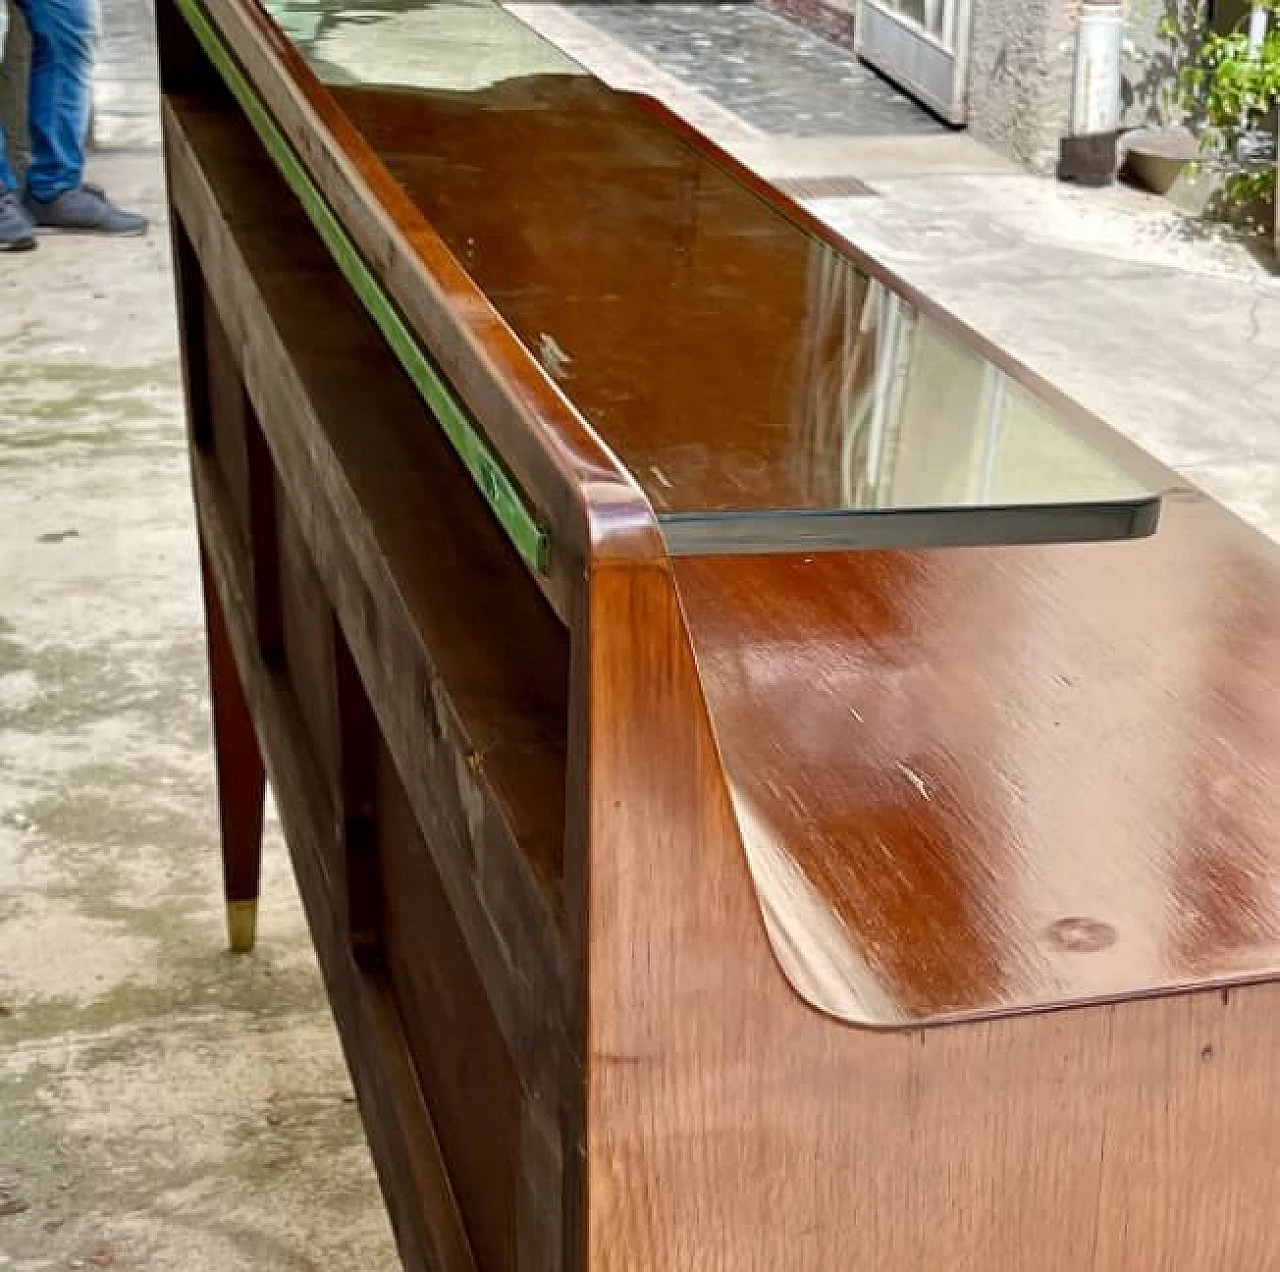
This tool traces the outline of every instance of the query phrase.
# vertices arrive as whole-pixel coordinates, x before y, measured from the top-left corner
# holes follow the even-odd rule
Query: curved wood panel
[[[408,386],[380,372],[368,394],[325,350],[326,337],[384,368],[378,336],[307,327],[314,305],[274,268],[265,232],[278,218],[235,197],[225,231],[198,187],[212,151],[171,145],[189,295],[207,294],[227,325],[237,376],[188,348],[196,394],[221,385],[213,454],[195,454],[199,511],[269,771],[286,782],[310,905],[338,906],[346,925],[318,931],[352,966],[346,993],[381,1004],[381,1032],[342,1016],[355,1061],[412,1267],[432,1266],[430,1249],[522,1272],[754,1272],[1280,1270],[1277,1084],[1280,1069],[1280,711],[1274,653],[1280,633],[1280,554],[1147,459],[1134,461],[1172,496],[1162,532],[1139,544],[669,560],[642,487],[567,398],[566,339],[541,321],[557,297],[520,270],[560,258],[576,334],[619,362],[616,410],[628,428],[654,427],[669,446],[711,388],[708,471],[774,386],[767,318],[742,320],[742,374],[663,367],[652,324],[677,286],[643,236],[698,222],[753,240],[706,275],[765,279],[779,255],[798,267],[767,299],[795,330],[808,320],[797,255],[743,208],[784,205],[682,134],[654,162],[686,200],[672,220],[644,219],[671,191],[620,209],[608,184],[588,190],[597,213],[651,268],[643,316],[608,309],[612,257],[566,232],[567,192],[531,165],[583,119],[507,88],[508,119],[451,118],[445,97],[360,117],[368,96],[328,90],[250,0],[207,0],[219,27],[361,252],[553,531],[548,614],[517,561],[491,559],[495,532],[461,470],[395,431],[423,420]],[[277,515],[280,543],[219,531],[224,481],[207,478],[241,419],[222,399],[241,390],[255,410],[265,457],[298,526]],[[465,146],[501,137],[514,189],[549,213],[505,226],[506,281],[466,258],[466,223],[486,191],[483,172],[434,188],[432,162],[466,163]],[[644,185],[612,130],[624,108],[656,130],[654,106],[609,97],[590,136],[598,164]],[[283,669],[250,654],[277,649],[271,606],[250,608],[308,553],[310,606],[283,596]],[[228,103],[170,31],[162,38],[167,90]],[[850,329],[821,325],[795,382],[822,388]],[[710,365],[709,309],[677,333]],[[864,346],[835,377],[854,394],[873,376]],[[292,700],[316,691],[336,695],[337,715],[309,720]],[[342,285],[322,258],[311,258],[314,294]],[[832,312],[857,311],[859,288],[839,286]],[[315,764],[316,736],[332,734],[337,764]],[[492,208],[477,223],[496,237],[510,208]],[[430,135],[426,155],[400,141],[406,126]],[[298,674],[302,648],[330,675]],[[245,551],[280,559],[254,576]],[[370,402],[386,416],[366,439]]]
[[[1102,550],[1085,547],[684,561],[675,566],[705,692],[747,851],[778,956],[802,995],[827,1012],[862,1024],[887,1025],[1030,1008],[1280,974],[1280,699],[1274,674],[1280,641],[1280,559],[1269,544],[1208,503],[1179,501],[1154,540]]]
[[[1069,862],[1040,894],[1049,924],[1063,914],[1117,920],[1116,950],[1156,935],[1171,965],[1205,976],[1262,964],[1273,945],[1274,792],[1256,766],[1273,763],[1274,685],[1259,652],[1273,636],[1237,626],[1274,610],[1275,567],[1260,541],[1210,507],[1175,543],[1206,534],[1217,580],[1171,604],[1165,580],[1142,585],[1108,640],[1098,611],[1073,619],[1088,565],[1132,554],[1127,583],[1140,585],[1138,562],[1158,542],[1031,553],[1076,558],[1049,573],[1076,582],[1069,593],[1030,585],[1048,650],[1004,678],[997,666],[1013,637],[968,631],[915,626],[932,607],[913,581],[991,582],[995,552],[937,553],[933,562],[893,554],[860,562],[883,587],[855,589],[865,627],[908,637],[908,657],[896,665],[872,642],[863,668],[827,634],[808,649],[779,643],[788,624],[745,579],[760,561],[680,562],[677,570],[702,660],[695,670],[672,584],[658,571],[598,571],[592,585],[591,767],[588,959],[585,1265],[599,1270],[854,1272],[1034,1269],[1038,1272],[1202,1272],[1207,1268],[1280,1268],[1280,1241],[1267,1218],[1280,1200],[1280,1122],[1270,1097],[1280,1079],[1280,985],[1274,983],[979,1020],[948,1028],[852,1029],[810,1008],[780,974],[766,937],[730,789],[778,784],[770,798],[798,855],[807,822],[830,826],[832,811],[803,801],[811,754],[793,754],[750,729],[801,737],[807,712],[827,696],[819,654],[830,652],[848,680],[831,697],[879,722],[885,809],[926,802],[896,763],[927,758],[896,747],[908,736],[946,736],[940,721],[983,723],[940,772],[918,774],[948,812],[902,844],[899,857],[933,893],[933,911],[912,906],[909,889],[880,871],[893,932],[872,913],[852,916],[885,942],[897,1001],[915,1007],[1018,984],[1021,924],[1036,908],[1010,887],[1011,851],[980,864],[984,806],[1009,769],[981,763],[994,738],[1013,755],[1024,745],[1048,765],[1060,744],[1094,781],[1080,787],[1071,768],[1046,769],[1062,787],[1052,802],[1080,828],[1062,851],[1086,856],[1085,885],[1107,881],[1102,845],[1086,860],[1103,819],[1086,811],[1100,781],[1117,796],[1130,784],[1148,803],[1123,814],[1129,830],[1158,813],[1168,838],[1147,827],[1129,864],[1121,849],[1111,892],[1073,897]],[[1092,690],[1064,717],[1068,685],[1026,697],[1028,679],[1078,672],[1082,655],[1090,673],[1145,706],[1133,725],[1084,718],[1099,702]],[[1130,692],[1122,682],[1161,642],[1155,629],[1134,633],[1134,613],[1198,623],[1170,657],[1186,659],[1173,686],[1152,673]],[[768,708],[751,712],[731,693],[756,638],[781,660],[780,685],[756,684]],[[710,649],[712,594],[753,623],[733,651]],[[928,649],[957,679],[933,716],[913,685]],[[948,823],[973,837],[933,868],[910,857]],[[955,826],[955,764],[971,771],[975,818]],[[1057,929],[1082,963],[1097,929],[1081,923]],[[1009,616],[1027,562],[1014,560],[994,613]],[[1003,886],[1014,910],[1013,940],[987,922]],[[1200,763],[1225,780],[1235,759],[1248,768],[1242,782],[1219,789],[1194,777]],[[1144,856],[1167,874],[1126,901]],[[978,660],[972,678],[945,651],[950,637]],[[727,758],[723,768],[700,693],[704,683]],[[1159,784],[1155,769],[1171,749],[1183,761]],[[825,767],[822,795],[836,799],[842,782]],[[988,706],[953,710],[966,689]],[[794,574],[807,566],[798,560],[768,565]],[[967,943],[953,956],[938,931]],[[799,784],[789,808],[782,773]],[[949,603],[976,607],[952,586]]]
[[[637,487],[509,329],[296,50],[259,6],[248,0],[205,0],[205,7],[279,125],[388,292],[402,310],[452,386],[471,411],[552,533],[548,577],[539,580],[563,621],[570,621],[573,594],[589,544],[606,537],[611,524],[645,523],[653,517]]]

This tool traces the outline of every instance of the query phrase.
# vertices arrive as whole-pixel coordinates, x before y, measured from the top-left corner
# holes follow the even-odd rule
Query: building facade
[[[1035,171],[1049,174],[1056,166],[1060,139],[1069,132],[1081,0],[762,0],[770,8],[853,50],[949,121]],[[1161,21],[1177,7],[1177,0],[1124,0],[1125,34],[1121,95],[1125,125],[1165,122],[1175,116],[1176,48],[1160,31]]]

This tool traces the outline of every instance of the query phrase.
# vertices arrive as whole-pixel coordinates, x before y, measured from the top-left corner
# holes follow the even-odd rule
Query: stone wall
[[[1059,141],[1069,130],[1078,18],[1082,0],[973,0],[969,74],[969,128],[976,137],[1037,172],[1052,173],[1056,167]],[[1179,64],[1185,55],[1159,28],[1164,19],[1186,13],[1189,0],[1125,0],[1126,48],[1122,66],[1122,123],[1127,127],[1180,121],[1177,86]],[[756,0],[760,4],[852,49],[856,0]],[[1213,0],[1214,27],[1224,31],[1247,14],[1250,0]]]
[[[1136,126],[1174,122],[1177,117],[1177,67],[1170,41],[1159,33],[1159,24],[1166,14],[1166,0],[1131,0],[1126,13],[1126,34],[1128,45],[1123,69],[1122,96],[1123,119],[1126,125]]]
[[[1192,49],[1189,41],[1176,41],[1161,33],[1159,27],[1165,19],[1184,20],[1188,5],[1178,0],[1129,0],[1126,14],[1129,45],[1124,66],[1123,96],[1124,122],[1131,126],[1180,122],[1184,114],[1178,102],[1179,69]],[[1215,26],[1220,15],[1230,22],[1246,9],[1244,0],[1214,0]],[[1210,5],[1204,0],[1205,24]]]
[[[1056,165],[1059,141],[1069,130],[1080,0],[974,0],[969,89],[970,127],[975,136],[1038,172],[1051,173]],[[1160,23],[1176,0],[1127,0],[1125,16],[1126,51],[1122,68],[1122,121],[1127,127],[1176,119],[1177,64],[1170,41],[1159,33]]]
[[[1059,139],[1068,127],[1074,58],[1074,16],[1067,0],[974,0],[969,70],[969,128],[976,137],[1037,172],[1052,172],[1056,164]]]

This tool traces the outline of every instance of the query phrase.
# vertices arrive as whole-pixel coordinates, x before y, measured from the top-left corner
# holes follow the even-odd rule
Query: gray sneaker
[[[31,222],[23,209],[21,202],[16,192],[0,189],[0,251],[23,251],[33,249],[36,245]]]
[[[122,236],[142,235],[148,227],[144,217],[119,208],[112,203],[101,188],[87,183],[76,188],[64,191],[48,202],[43,202],[28,194],[25,201],[27,213],[37,228],[83,233]]]

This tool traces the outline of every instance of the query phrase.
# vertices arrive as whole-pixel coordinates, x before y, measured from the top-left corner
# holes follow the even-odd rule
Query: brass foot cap
[[[254,898],[248,900],[228,901],[226,907],[228,936],[231,950],[237,952],[246,952],[252,950],[255,944],[258,901]]]

